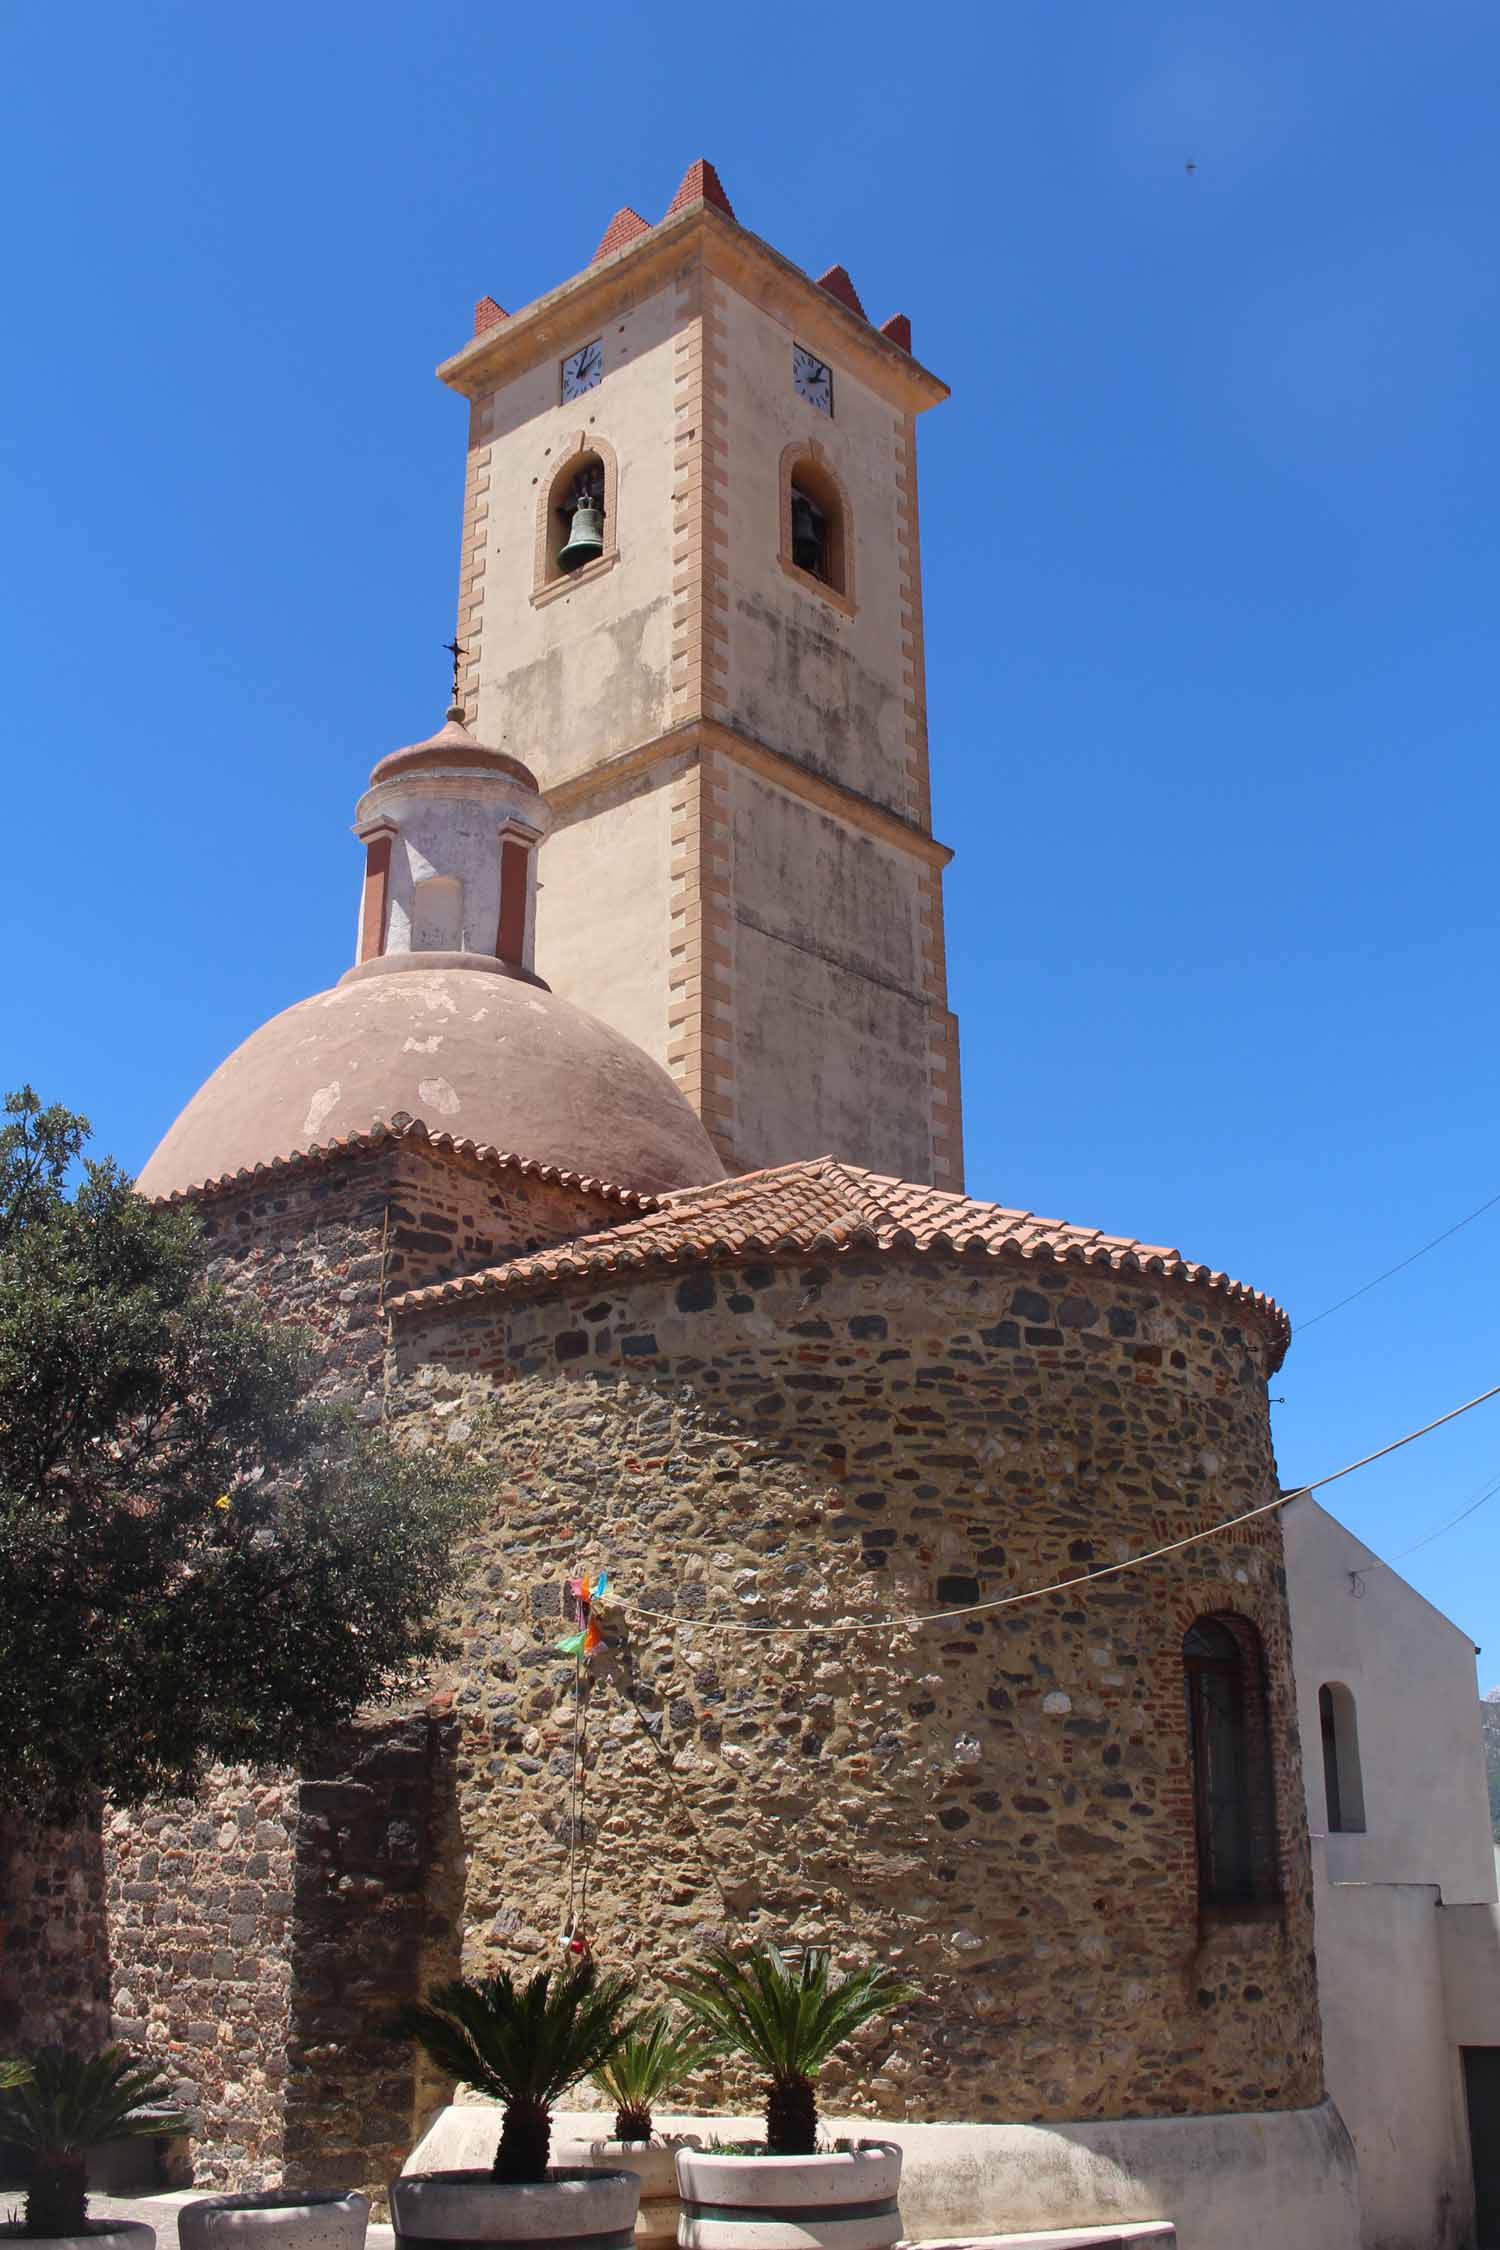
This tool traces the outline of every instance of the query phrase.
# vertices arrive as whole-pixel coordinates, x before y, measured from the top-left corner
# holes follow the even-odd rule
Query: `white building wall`
[[[1461,2250],[1473,2241],[1473,2187],[1459,2045],[1500,2043],[1500,1936],[1472,1642],[1313,1500],[1291,1502],[1282,1518],[1315,1884],[1315,1935],[1327,2085],[1351,2133],[1358,2157],[1363,2250]],[[1326,1682],[1342,1684],[1355,1698],[1365,1824],[1363,1833],[1329,1833],[1318,1691]],[[1468,2008],[1462,2024],[1454,2018],[1449,1995],[1462,1987]]]
[[[1331,1881],[1436,1884],[1447,1904],[1495,1900],[1495,1857],[1489,1822],[1473,1642],[1311,1498],[1294,1501],[1283,1513],[1296,1678],[1312,1834],[1325,1835],[1327,1826],[1318,1704],[1319,1685],[1339,1681],[1354,1693],[1367,1831],[1331,1838],[1327,1869]]]
[[[1314,1844],[1316,1938],[1327,2082],[1351,2132],[1358,2158],[1364,2250],[1457,2250],[1472,2240],[1473,2196],[1459,2059],[1445,2013],[1436,1885],[1328,1882],[1320,1840]]]

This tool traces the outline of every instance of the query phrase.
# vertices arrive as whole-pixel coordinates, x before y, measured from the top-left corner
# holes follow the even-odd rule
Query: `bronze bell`
[[[821,512],[806,495],[794,489],[791,502],[792,528],[792,559],[798,567],[811,573],[821,575],[823,567],[824,545],[824,520]]]
[[[558,567],[565,572],[571,572],[598,558],[603,552],[603,530],[604,518],[602,505],[592,498],[584,498],[577,503],[567,541],[558,555]]]

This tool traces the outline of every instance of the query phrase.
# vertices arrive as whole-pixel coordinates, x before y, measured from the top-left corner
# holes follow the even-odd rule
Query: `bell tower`
[[[951,1189],[963,1186],[956,1024],[948,1008],[940,878],[951,853],[930,832],[914,418],[948,392],[914,357],[904,316],[873,326],[842,266],[814,280],[738,223],[712,165],[696,162],[658,224],[622,209],[585,270],[514,315],[481,298],[472,340],[438,372],[471,402],[459,600],[460,697],[469,725],[537,775],[550,813],[536,906],[536,958],[554,990],[602,1017],[666,1066],[697,1110],[728,1167],[746,1170],[820,1153]]]

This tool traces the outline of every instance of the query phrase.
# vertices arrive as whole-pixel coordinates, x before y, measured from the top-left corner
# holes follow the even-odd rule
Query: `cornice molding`
[[[901,347],[837,300],[774,248],[707,203],[698,203],[668,218],[471,341],[437,367],[438,377],[471,400],[485,395],[540,359],[572,349],[593,328],[660,288],[685,257],[701,256],[708,269],[889,401],[899,412],[919,413],[950,396],[948,386]]]
[[[935,868],[947,867],[954,851],[888,808],[719,721],[694,719],[651,740],[555,782],[543,792],[558,827],[597,796],[675,758],[695,759],[704,751],[718,754],[866,834]]]

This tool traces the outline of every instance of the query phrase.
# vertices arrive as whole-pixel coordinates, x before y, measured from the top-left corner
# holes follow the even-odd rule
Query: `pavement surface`
[[[88,2215],[93,2220],[112,2217],[145,2223],[156,2230],[157,2250],[179,2250],[177,2215],[184,2205],[202,2199],[214,2191],[198,2189],[114,2197],[91,2191],[88,2200]],[[394,2234],[390,2226],[371,2223],[367,2236],[367,2250],[394,2250]],[[4,2215],[11,2200],[18,2201],[23,2191],[0,2190],[0,2215]]]

